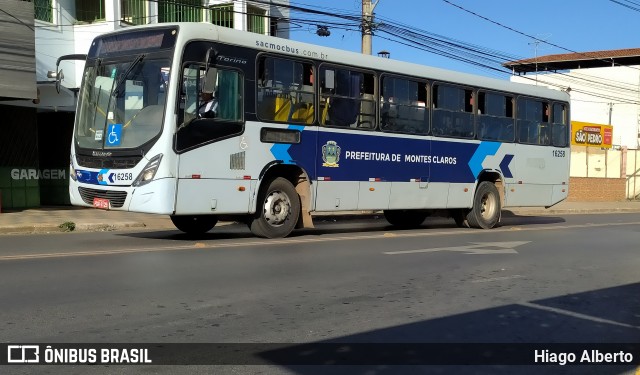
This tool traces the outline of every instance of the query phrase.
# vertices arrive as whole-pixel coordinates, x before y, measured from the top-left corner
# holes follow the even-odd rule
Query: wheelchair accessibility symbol
[[[110,146],[112,147],[121,145],[122,132],[122,128],[123,128],[122,124],[109,124],[108,127],[106,137],[106,146]]]

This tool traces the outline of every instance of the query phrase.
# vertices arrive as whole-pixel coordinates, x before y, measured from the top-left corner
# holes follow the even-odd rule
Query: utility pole
[[[372,47],[373,23],[373,12],[379,1],[380,0],[376,0],[372,5],[372,0],[362,0],[362,19],[361,23],[362,37],[362,48],[361,50],[362,54],[372,55]]]

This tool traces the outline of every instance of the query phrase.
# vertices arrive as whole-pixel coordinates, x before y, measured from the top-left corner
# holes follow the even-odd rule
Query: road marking
[[[515,279],[521,278],[525,276],[519,275],[510,275],[512,276],[495,277],[491,278],[481,279],[471,281],[471,283],[482,283],[500,281]]]
[[[143,252],[153,252],[187,250],[216,249],[235,247],[249,247],[269,245],[291,245],[311,243],[324,243],[340,241],[385,239],[390,240],[448,235],[462,236],[469,235],[474,237],[512,231],[514,227],[504,227],[484,231],[474,230],[462,230],[454,227],[448,230],[436,230],[427,228],[410,232],[394,233],[394,236],[389,236],[389,232],[376,234],[352,235],[322,238],[311,238],[307,237],[248,241],[249,242],[236,242],[226,243],[219,240],[210,240],[216,242],[199,242],[204,245],[189,245],[147,248],[131,248],[75,252],[55,253],[24,254],[0,256],[0,261],[20,260],[44,258],[104,255]],[[594,227],[628,226],[635,225],[640,225],[640,222],[626,222],[624,223],[608,223],[585,225],[557,225],[546,227],[518,227],[522,232],[530,231],[577,229],[582,229]],[[481,253],[481,251],[472,251],[465,249],[471,253]]]
[[[589,320],[594,322],[617,326],[627,328],[636,329],[640,329],[640,326],[636,326],[631,324],[623,323],[607,319],[605,319],[593,316],[579,313],[572,311],[562,309],[543,305],[530,302],[520,302],[519,305],[535,309],[542,310],[572,317],[585,320]]]
[[[514,241],[510,242],[472,242],[472,245],[424,249],[386,252],[382,254],[391,255],[425,253],[445,251],[462,252],[466,254],[476,255],[497,254],[517,254],[517,252],[514,248],[528,243],[532,241]]]
[[[86,251],[58,253],[48,253],[28,254],[14,255],[0,256],[0,261],[5,260],[33,259],[48,258],[83,256],[108,255],[113,254],[120,254],[144,252],[158,252],[165,251],[188,250],[198,248],[194,245],[184,245],[182,246],[163,247],[155,248],[140,248],[118,249]]]

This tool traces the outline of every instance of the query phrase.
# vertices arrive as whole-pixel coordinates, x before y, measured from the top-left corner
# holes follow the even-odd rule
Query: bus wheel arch
[[[495,227],[500,221],[502,208],[504,200],[504,186],[502,176],[497,172],[488,171],[481,173],[478,177],[478,183],[475,190],[471,209],[466,212],[464,225],[474,228],[487,229]]]
[[[248,224],[252,232],[259,237],[272,238],[286,237],[294,228],[307,227],[313,227],[310,214],[311,196],[311,187],[309,177],[300,167],[293,165],[276,164],[271,166],[263,174],[257,193],[255,214],[251,217]]]

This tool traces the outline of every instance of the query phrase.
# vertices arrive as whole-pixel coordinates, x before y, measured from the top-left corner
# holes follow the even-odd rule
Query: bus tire
[[[501,216],[501,205],[499,193],[494,183],[487,181],[482,181],[476,190],[473,202],[473,206],[466,217],[470,227],[484,229],[491,229],[497,225]]]
[[[424,221],[428,215],[424,211],[416,210],[384,210],[384,214],[385,218],[391,225],[404,228],[412,228],[420,226]]]
[[[290,234],[294,229],[299,217],[301,207],[300,198],[291,182],[285,178],[279,177],[265,184],[266,188],[262,189],[258,195],[256,213],[249,225],[252,233],[258,237],[269,238],[283,238]]]
[[[209,231],[217,224],[218,218],[212,215],[173,215],[169,217],[177,229],[183,232],[190,234],[201,234],[205,233]]]

